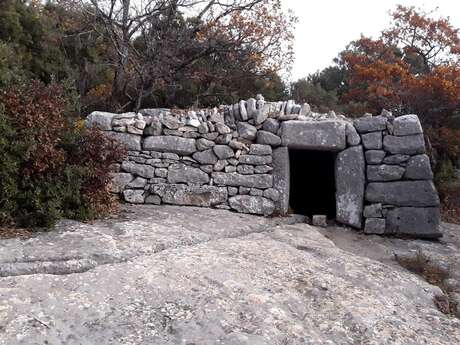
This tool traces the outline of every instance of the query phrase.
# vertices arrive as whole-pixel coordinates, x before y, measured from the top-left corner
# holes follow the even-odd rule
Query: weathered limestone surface
[[[111,131],[112,129],[112,120],[113,118],[116,114],[105,112],[96,111],[94,112],[93,112],[86,118],[85,123],[86,127],[90,128],[94,127],[103,130],[107,131]]]
[[[273,187],[280,192],[280,196],[278,202],[276,203],[278,212],[282,215],[288,214],[289,202],[290,176],[289,154],[287,147],[281,147],[273,150]]]
[[[360,133],[364,133],[380,131],[386,130],[387,126],[387,120],[385,117],[381,116],[373,116],[369,117],[364,117],[357,119],[353,122],[354,126],[357,130]]]
[[[196,145],[194,139],[183,138],[174,136],[151,136],[144,139],[143,149],[148,151],[169,152],[185,155],[193,154],[196,150]]]
[[[411,135],[422,134],[423,132],[420,122],[417,115],[403,115],[405,116],[400,116],[395,119],[393,125],[393,134],[397,136],[404,136]]]
[[[381,235],[385,233],[386,227],[386,219],[380,218],[366,218],[365,223],[364,229],[364,233],[369,234],[377,234]]]
[[[406,155],[421,154],[425,152],[425,145],[423,135],[419,134],[414,135],[404,136],[401,137],[388,135],[384,137],[383,144],[385,150],[393,154],[404,154]]]
[[[367,179],[370,181],[390,181],[399,180],[403,177],[405,170],[404,168],[399,166],[393,165],[368,165],[367,168]]]
[[[269,215],[273,213],[275,206],[272,201],[259,196],[241,195],[229,197],[229,204],[231,208],[239,212],[252,214],[263,215]]]
[[[74,222],[60,222],[56,231],[38,234],[29,239],[0,240],[0,327],[0,345],[56,344],[77,345],[106,345],[123,344],[148,345],[197,344],[204,345],[225,344],[294,344],[392,344],[396,345],[419,344],[451,345],[460,343],[460,319],[443,315],[433,303],[434,296],[443,292],[409,272],[395,268],[389,259],[384,263],[365,256],[388,252],[389,258],[393,257],[394,247],[382,248],[383,238],[372,245],[373,236],[364,236],[339,228],[337,234],[353,236],[345,250],[321,234],[334,229],[321,229],[304,224],[284,225],[281,220],[193,207],[135,205],[124,209],[120,218],[86,224]],[[418,242],[416,246],[425,249],[442,244]],[[408,246],[416,243],[398,240]]]
[[[386,228],[388,233],[393,233],[419,237],[432,238],[437,238],[442,235],[439,230],[440,220],[440,213],[439,208],[435,207],[418,208],[414,207],[401,207],[399,208],[395,208],[388,211]]]
[[[439,205],[439,198],[433,183],[430,181],[398,181],[396,182],[375,182],[369,183],[366,192],[366,198],[368,201],[393,205],[402,206],[427,207]]]
[[[224,173],[216,172],[211,174],[215,184],[220,185],[236,186],[240,186],[252,188],[268,188],[272,187],[273,183],[273,179],[272,175],[265,174],[249,175],[243,175],[236,173]]]
[[[124,189],[134,178],[132,174],[128,173],[112,173],[111,192],[114,193],[121,193]]]
[[[366,162],[368,164],[381,164],[384,159],[386,153],[382,150],[368,150],[365,152]]]
[[[209,207],[224,203],[227,201],[227,189],[213,186],[197,186],[195,185],[189,186],[181,184],[158,184],[152,186],[151,192],[159,196],[164,203],[176,205],[183,205],[194,206]]]
[[[113,132],[109,131],[106,133],[111,137],[119,142],[128,150],[136,151],[140,151],[141,149],[141,136],[133,134],[117,132]]]
[[[422,180],[429,180],[433,179],[433,172],[432,172],[429,158],[426,154],[414,156],[408,160],[405,173],[405,179]]]
[[[298,121],[287,121],[282,123],[281,127],[282,145],[289,148],[310,150],[339,151],[345,149],[346,145],[345,124],[341,122],[335,121],[310,122]]]
[[[200,184],[198,185],[204,184],[209,182],[209,178],[208,174],[197,168],[192,167],[182,164],[174,164],[169,167],[168,172],[168,182],[174,184],[179,183]]]
[[[365,164],[362,146],[356,146],[347,149],[341,152],[337,155],[335,172],[336,178],[336,200],[337,206],[336,213],[336,217],[339,222],[355,227],[360,228],[362,223],[363,202],[365,179]]]

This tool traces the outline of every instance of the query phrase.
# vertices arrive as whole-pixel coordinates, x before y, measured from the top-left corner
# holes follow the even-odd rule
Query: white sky
[[[333,59],[351,41],[359,38],[361,34],[376,37],[382,29],[388,26],[390,19],[388,12],[396,8],[397,4],[420,7],[428,11],[438,7],[438,14],[444,16],[449,16],[454,26],[460,27],[460,0],[408,0],[312,0],[282,0],[284,6],[293,10],[299,20],[295,33],[295,61],[291,78],[293,80],[304,77],[331,64]]]

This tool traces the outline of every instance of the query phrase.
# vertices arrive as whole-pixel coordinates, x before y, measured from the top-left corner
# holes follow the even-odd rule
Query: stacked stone
[[[420,237],[439,237],[438,227],[440,219],[439,210],[439,198],[433,183],[433,174],[431,169],[429,157],[425,154],[425,143],[421,125],[416,115],[407,115],[393,118],[390,113],[386,112],[379,116],[367,116],[354,121],[354,126],[360,134],[365,151],[367,183],[365,195],[366,204],[363,214],[366,220],[364,229],[366,233],[383,234],[416,235]]]
[[[353,121],[333,112],[322,114],[312,112],[308,104],[299,105],[292,101],[282,102],[267,102],[260,96],[219,108],[199,110],[144,109],[137,113],[114,114],[95,111],[87,117],[87,127],[98,127],[123,144],[128,149],[128,158],[114,166],[112,191],[121,195],[125,201],[132,203],[168,204],[223,208],[246,213],[265,215],[288,213],[290,182],[289,149],[333,151],[337,154],[335,166],[337,222],[359,228],[364,227],[366,233],[415,235],[422,237],[439,237],[439,200],[432,181],[433,176],[428,158],[425,154],[425,145],[421,125],[416,115],[407,115],[394,119],[388,111],[379,116],[367,116]],[[315,195],[306,195],[309,199]]]
[[[273,213],[280,193],[273,188],[272,165],[272,148],[281,145],[279,134],[280,121],[297,118],[310,111],[308,105],[302,107],[291,101],[276,103],[266,103],[262,96],[230,106],[196,111],[182,111],[166,109],[145,109],[137,113],[114,114],[101,112],[94,112],[87,117],[87,127],[95,126],[103,130],[126,146],[128,150],[128,158],[114,168],[112,191],[121,194],[124,200],[130,203],[169,204],[224,208],[246,213],[269,215]]]

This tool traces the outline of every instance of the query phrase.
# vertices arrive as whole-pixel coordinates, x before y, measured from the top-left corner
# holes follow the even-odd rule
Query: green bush
[[[12,88],[0,94],[0,184],[0,224],[14,224],[27,227],[50,227],[61,217],[77,219],[90,219],[111,210],[114,201],[108,189],[110,181],[110,165],[122,159],[123,151],[115,142],[96,129],[79,128],[66,122],[64,112],[67,107],[67,102],[61,87],[55,84],[45,85],[38,81]]]

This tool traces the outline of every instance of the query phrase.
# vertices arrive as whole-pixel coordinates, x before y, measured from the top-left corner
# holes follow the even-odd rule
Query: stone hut
[[[291,212],[307,215],[324,214],[340,223],[374,234],[403,235],[430,238],[439,237],[439,198],[435,188],[429,158],[425,153],[425,143],[422,129],[417,115],[406,115],[395,118],[387,111],[376,117],[369,114],[355,120],[334,113],[320,114],[312,112],[308,104],[299,105],[292,102],[267,102],[260,96],[245,101],[212,109],[182,111],[167,109],[145,109],[137,113],[115,114],[95,111],[87,117],[85,125],[99,127],[128,148],[128,157],[114,168],[112,190],[129,203],[186,205],[227,209],[238,212],[262,215],[285,215]]]

